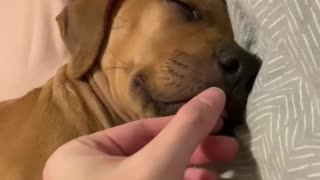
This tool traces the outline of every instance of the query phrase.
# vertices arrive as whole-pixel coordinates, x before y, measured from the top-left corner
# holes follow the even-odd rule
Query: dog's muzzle
[[[228,112],[228,118],[225,122],[224,128],[219,134],[234,136],[234,129],[238,126],[243,123],[245,112],[246,107],[247,99],[253,87],[256,78],[259,71],[261,67],[262,61],[256,56],[246,51],[239,46],[235,46],[230,48],[224,48],[217,52],[218,61],[220,70],[223,75],[225,87],[225,92],[227,96],[227,101],[226,108]]]

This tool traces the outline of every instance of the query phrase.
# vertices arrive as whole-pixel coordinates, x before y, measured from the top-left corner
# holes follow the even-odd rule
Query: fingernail
[[[211,88],[210,88],[201,93],[198,98],[199,98],[200,101],[210,106],[210,107],[214,107],[221,106],[221,103],[223,107],[225,104],[225,99],[226,99],[224,91],[219,88],[213,87]]]

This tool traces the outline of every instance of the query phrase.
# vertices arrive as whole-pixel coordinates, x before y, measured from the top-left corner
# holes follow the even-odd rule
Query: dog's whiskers
[[[182,50],[176,49],[174,52],[177,56],[186,54],[189,55],[188,53]]]
[[[176,49],[172,54],[171,58],[174,59],[179,58],[177,57],[184,56],[194,57],[196,56],[192,55],[191,54],[187,52],[182,50]]]
[[[163,65],[159,67],[163,70],[166,70],[167,71],[171,69],[171,68],[172,67]]]
[[[189,66],[181,62],[176,59],[172,58],[169,58],[168,60],[177,66],[183,68],[184,69],[188,69],[189,67]]]

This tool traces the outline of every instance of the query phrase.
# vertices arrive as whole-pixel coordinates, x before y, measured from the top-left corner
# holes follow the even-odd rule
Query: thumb
[[[155,168],[165,170],[161,172],[178,172],[183,173],[186,167],[189,163],[191,157],[197,147],[198,147],[214,128],[225,106],[225,95],[222,90],[215,88],[210,88],[197,96],[179,110],[177,114],[169,124],[146,146],[137,155],[141,154],[144,157],[148,157],[147,161],[151,161],[153,167]]]

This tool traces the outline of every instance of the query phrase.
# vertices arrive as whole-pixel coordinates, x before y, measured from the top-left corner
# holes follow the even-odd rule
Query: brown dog
[[[260,61],[255,57],[241,49],[234,41],[233,34],[225,2],[221,0],[124,0],[120,1],[106,0],[74,0],[57,18],[64,42],[71,55],[69,64],[62,67],[53,78],[40,88],[36,89],[19,99],[0,105],[0,141],[2,145],[0,152],[0,176],[2,180],[41,180],[43,166],[50,155],[61,145],[74,138],[142,118],[174,114],[180,107],[194,96],[211,86],[217,86],[224,90],[228,97],[227,109],[230,117],[226,120],[227,128],[236,123],[230,120],[240,117],[243,113],[248,95],[260,66]]]

